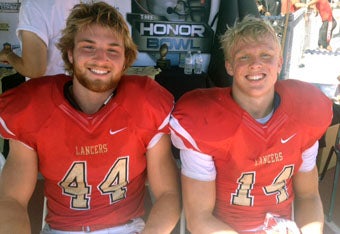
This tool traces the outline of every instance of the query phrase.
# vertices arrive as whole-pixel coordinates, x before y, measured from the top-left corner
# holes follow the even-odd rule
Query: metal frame
[[[337,186],[339,181],[340,169],[340,125],[339,125],[335,141],[335,143],[331,148],[329,152],[328,156],[321,174],[318,181],[322,181],[328,169],[329,165],[330,162],[334,154],[336,157],[336,161],[334,177],[332,190],[330,204],[329,211],[327,217],[327,221],[330,222],[332,221],[333,217],[335,202],[337,190]]]

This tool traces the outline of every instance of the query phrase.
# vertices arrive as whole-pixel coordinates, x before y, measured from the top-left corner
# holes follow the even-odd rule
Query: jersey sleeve
[[[317,140],[313,145],[302,153],[302,163],[299,169],[300,172],[306,172],[310,171],[315,167],[316,163],[316,156],[317,158],[319,144]]]
[[[139,112],[134,115],[138,116],[141,127],[145,128],[149,128],[156,129],[163,132],[169,133],[169,121],[171,112],[174,107],[174,99],[172,94],[170,93],[163,87],[148,77],[143,77],[144,81],[146,82],[141,84],[144,86],[142,90],[146,93],[140,93],[138,105],[140,105],[134,110]],[[145,113],[141,116],[140,113]]]
[[[56,89],[55,83],[56,81],[54,77],[46,77],[39,79],[33,79],[28,81],[13,89],[7,91],[0,96],[0,134],[3,138],[10,139],[14,139],[22,142],[32,148],[36,148],[36,140],[37,134],[49,117],[54,108],[54,100],[51,95],[52,90]],[[49,82],[51,78],[54,82]]]
[[[172,139],[175,146],[180,149],[185,149],[194,150],[209,155],[215,155],[219,151],[227,152],[228,150],[230,138],[241,123],[241,111],[231,99],[226,97],[230,96],[230,90],[225,88],[212,88],[208,89],[200,89],[189,92],[183,95],[177,102],[170,121]],[[224,131],[219,130],[224,129]]]
[[[180,152],[181,166],[181,170],[182,174],[190,178],[202,181],[211,181],[215,180],[216,176],[216,168],[213,161],[211,156],[200,153],[196,151],[190,150],[181,150]],[[195,160],[191,160],[194,156]]]
[[[297,125],[301,129],[305,136],[305,146],[303,150],[309,148],[318,140],[319,140],[326,131],[330,124],[333,116],[332,105],[332,101],[325,95],[324,95],[320,89],[313,85],[305,82],[290,79],[292,80],[285,80],[278,83],[278,91],[281,97],[282,105],[288,115]]]
[[[195,91],[197,90],[184,94],[176,103],[175,108],[172,113],[170,121],[171,135],[172,141],[176,148],[183,150],[193,150],[198,152],[202,152],[197,141],[197,138],[195,134],[196,130],[196,126],[200,126],[200,130],[204,130],[203,129],[202,123],[198,117],[203,117],[199,114],[204,106],[200,105],[199,101],[195,98],[201,98],[201,91]]]
[[[141,122],[148,122],[148,120],[154,120],[156,125],[153,127],[157,127],[158,130],[164,132],[169,133],[169,125],[170,115],[174,107],[174,100],[173,95],[168,92],[165,88],[161,86],[153,80],[147,77],[147,82],[150,87],[146,89],[148,90],[145,96],[145,102],[143,102],[143,110],[147,110],[146,115],[144,115]]]
[[[174,105],[174,98],[172,94],[156,82],[148,77],[128,76],[123,76],[121,84],[116,91],[125,95],[120,95],[120,98],[124,98],[124,101],[121,101],[134,120],[137,129],[148,134],[142,134],[150,137],[150,140],[145,140],[150,143],[149,148],[156,143],[154,142],[150,142],[152,139],[157,141],[159,137],[153,138],[158,134],[170,134],[169,125],[170,115]]]
[[[9,139],[13,139],[21,141],[26,144],[29,143],[22,137],[21,132],[30,132],[30,130],[25,129],[25,123],[27,127],[29,122],[25,119],[29,116],[25,114],[27,110],[31,109],[30,108],[30,99],[29,95],[25,96],[27,93],[26,85],[23,85],[18,88],[7,91],[0,97],[0,123],[1,121],[0,130],[0,135],[4,138]],[[34,123],[31,124],[34,125]]]

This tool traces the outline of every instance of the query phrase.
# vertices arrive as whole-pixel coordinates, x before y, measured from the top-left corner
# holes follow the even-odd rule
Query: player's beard
[[[93,79],[89,78],[87,74],[78,69],[74,69],[74,76],[78,81],[78,82],[86,88],[94,92],[101,93],[101,92],[105,92],[110,90],[114,90],[117,86],[120,79],[122,75],[122,72],[114,73],[116,74],[110,73],[112,74],[111,79]]]

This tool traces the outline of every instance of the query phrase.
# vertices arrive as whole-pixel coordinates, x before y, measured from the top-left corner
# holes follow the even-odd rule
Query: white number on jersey
[[[86,162],[74,162],[70,168],[66,173],[63,179],[59,184],[63,190],[63,194],[71,197],[70,205],[72,209],[89,209],[90,205],[91,185],[88,184],[87,179],[87,169]],[[111,204],[125,198],[127,189],[126,186],[128,182],[128,157],[123,157],[117,159],[103,180],[98,186],[99,191],[104,195],[109,195]]]
[[[256,172],[246,172],[242,173],[237,182],[239,184],[236,192],[231,194],[231,204],[236,205],[249,206],[253,206],[255,199],[251,194],[251,190],[253,189],[255,182]],[[272,195],[276,195],[277,204],[282,202],[288,199],[289,195],[286,185],[286,181],[291,177],[294,169],[294,165],[288,165],[290,166],[285,166],[278,176],[276,176],[271,185],[263,187],[264,194],[268,196]]]

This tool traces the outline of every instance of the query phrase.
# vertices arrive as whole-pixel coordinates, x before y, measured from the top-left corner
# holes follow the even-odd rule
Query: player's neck
[[[109,102],[114,95],[116,93],[108,90],[107,94],[91,92],[83,92],[80,88],[80,90],[75,87],[72,83],[69,83],[65,89],[65,95],[68,100],[70,103],[74,108],[87,114],[93,114],[97,112]]]
[[[257,106],[251,105],[245,110],[255,119],[259,119],[264,118],[270,114],[273,110],[273,106],[272,101],[270,104],[266,105],[261,105]]]
[[[255,98],[247,97],[234,97],[234,100],[247,112],[255,119],[260,119],[265,117],[271,113],[273,111],[274,105],[273,106],[274,101],[274,97],[268,98],[269,97],[264,98],[260,98],[256,97]]]

